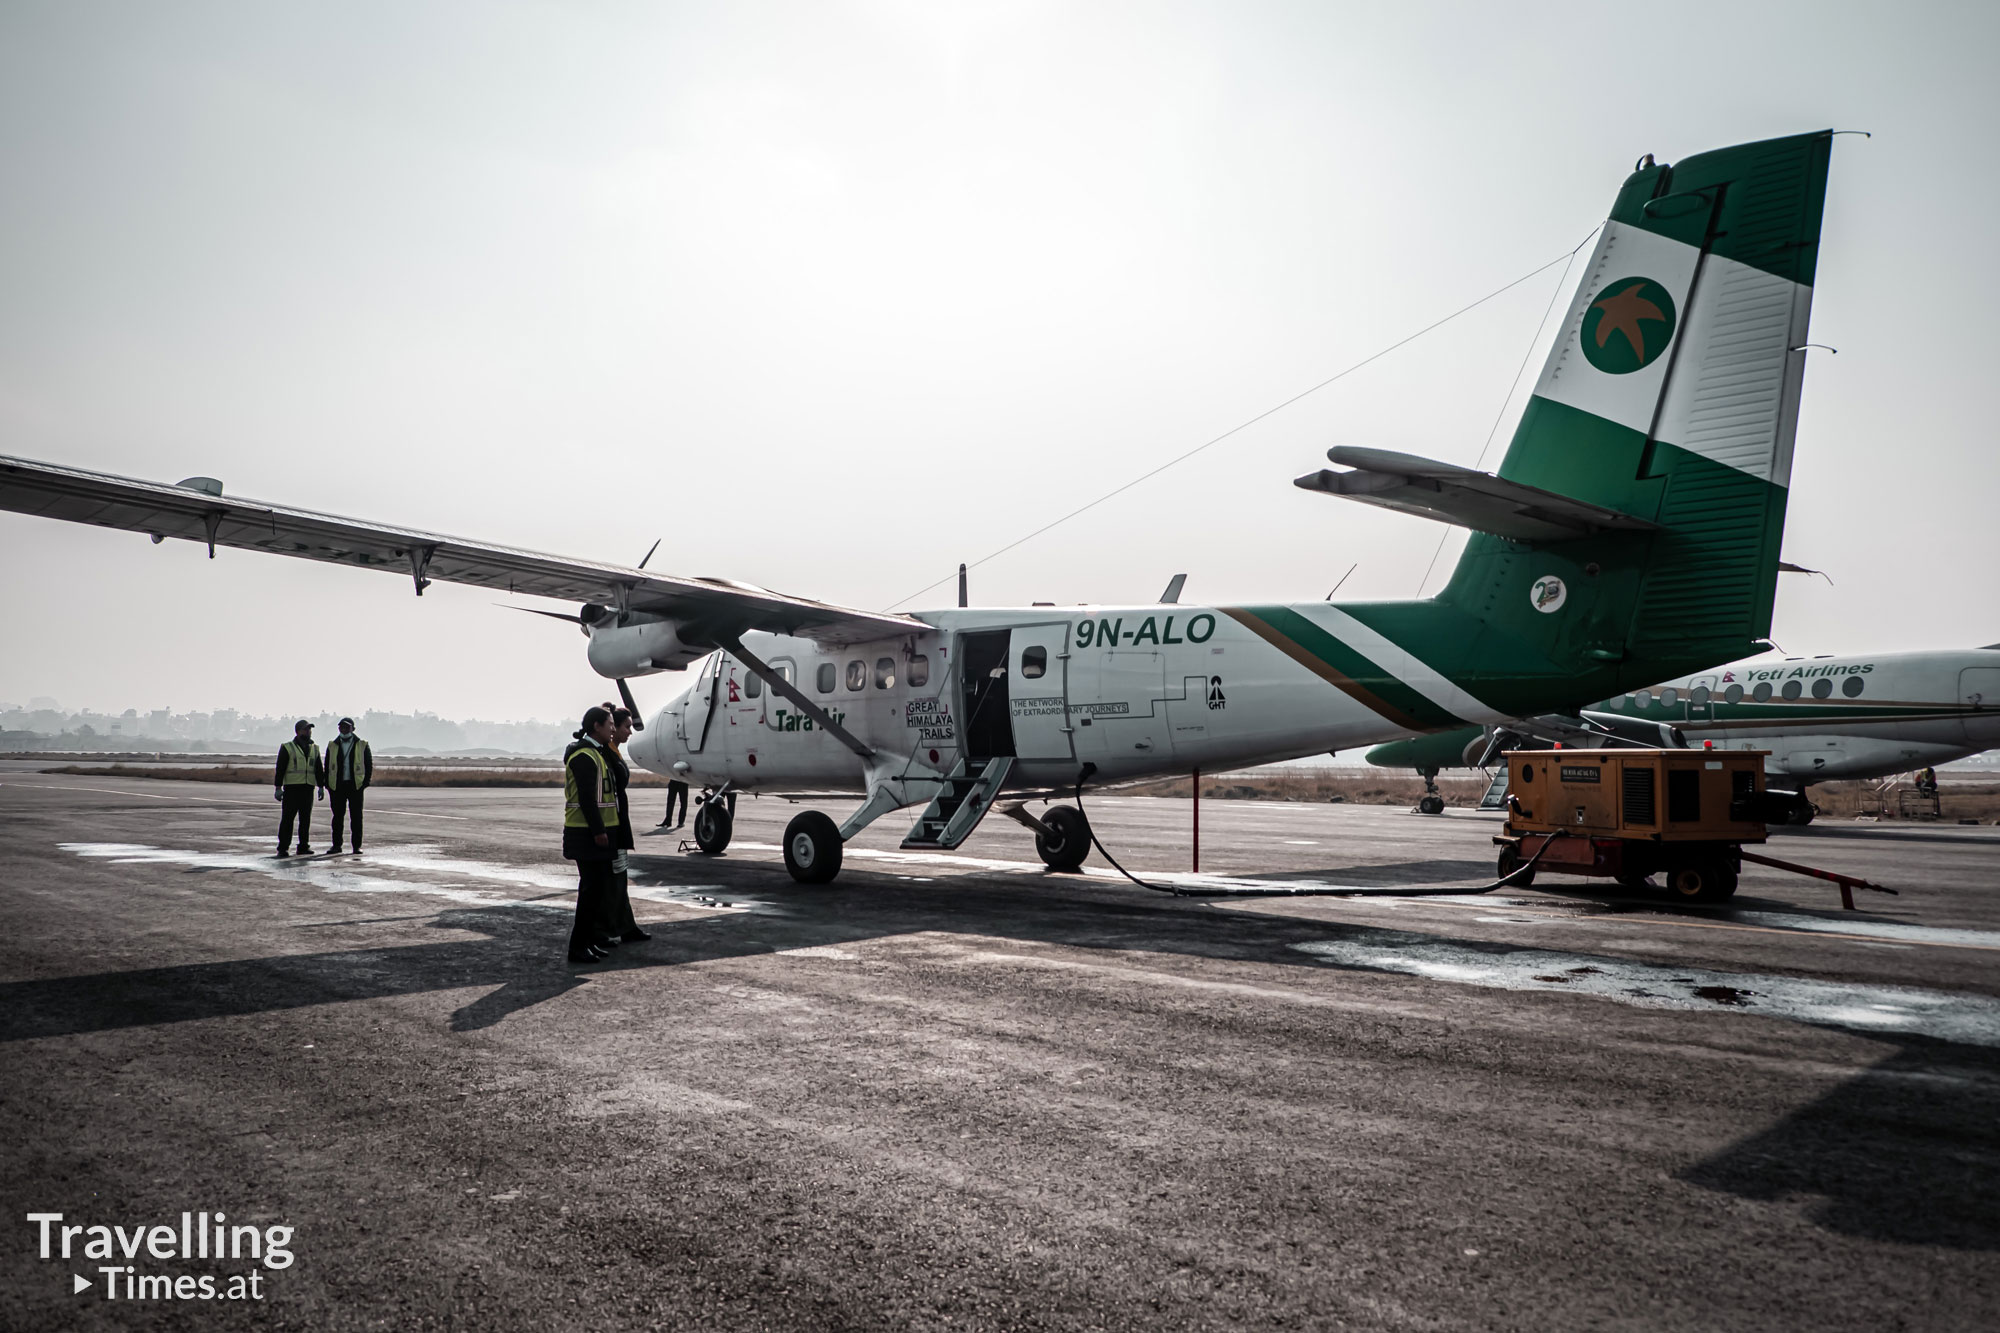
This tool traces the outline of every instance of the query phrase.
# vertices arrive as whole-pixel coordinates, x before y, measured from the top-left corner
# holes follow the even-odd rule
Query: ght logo
[[[1607,374],[1624,374],[1639,370],[1655,361],[1668,347],[1676,327],[1676,305],[1664,286],[1648,278],[1628,277],[1605,284],[1587,308],[1581,331],[1582,349],[1589,363]]]

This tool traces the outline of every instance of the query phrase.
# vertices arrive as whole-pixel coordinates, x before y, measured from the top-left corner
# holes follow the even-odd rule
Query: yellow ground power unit
[[[1643,886],[1650,875],[1664,873],[1669,893],[1682,900],[1710,902],[1728,898],[1736,890],[1743,843],[1766,841],[1766,819],[1780,818],[1765,793],[1764,751],[1617,749],[1564,749],[1510,752],[1508,813],[1498,866],[1503,877],[1534,858],[1533,874],[1543,871],[1610,877],[1629,887]]]

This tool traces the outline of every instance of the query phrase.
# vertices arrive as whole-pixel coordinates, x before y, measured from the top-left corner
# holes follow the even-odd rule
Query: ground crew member
[[[338,724],[338,736],[327,748],[324,755],[325,779],[331,814],[331,854],[342,852],[343,816],[351,817],[352,851],[358,855],[362,850],[363,828],[363,793],[372,781],[372,753],[368,744],[356,734],[353,719],[343,717]]]
[[[563,855],[577,863],[579,888],[567,959],[572,963],[597,962],[606,956],[605,923],[616,830],[619,826],[619,801],[613,772],[605,753],[613,734],[612,716],[602,706],[587,709],[573,742],[564,750],[565,804]]]
[[[607,907],[607,931],[616,942],[637,942],[651,939],[651,934],[637,925],[629,900],[628,859],[634,843],[628,796],[630,768],[620,749],[633,733],[633,714],[621,706],[613,711],[613,738],[607,750],[616,786],[619,822],[613,842],[617,849],[612,868],[612,878]]]
[[[297,851],[303,855],[312,854],[309,829],[315,798],[315,790],[324,793],[326,777],[320,753],[311,736],[313,724],[301,718],[296,722],[294,739],[281,745],[276,761],[274,798],[283,803],[277,857],[288,857],[295,820],[297,825]]]
[[[662,829],[676,828],[686,822],[689,787],[685,781],[676,778],[669,781],[666,814],[658,827]],[[679,821],[675,821],[676,807],[678,803]]]

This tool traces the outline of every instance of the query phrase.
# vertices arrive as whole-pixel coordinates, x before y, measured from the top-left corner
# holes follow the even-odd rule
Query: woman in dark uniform
[[[630,781],[630,768],[620,748],[633,734],[633,714],[620,706],[613,711],[613,734],[607,752],[616,786],[619,823],[611,841],[615,850],[607,908],[607,932],[614,942],[637,942],[650,939],[651,935],[637,925],[629,900],[627,855],[635,847],[627,793]]]
[[[578,864],[579,888],[567,959],[573,964],[600,961],[608,951],[604,937],[614,856],[623,824],[621,817],[622,795],[615,777],[609,748],[615,731],[611,715],[603,707],[592,707],[583,715],[582,724],[565,753],[565,808],[563,854]]]

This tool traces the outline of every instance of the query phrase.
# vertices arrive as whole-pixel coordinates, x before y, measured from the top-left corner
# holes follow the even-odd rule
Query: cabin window
[[[1695,705],[1705,705],[1709,703],[1712,696],[1709,687],[1702,685],[1696,685],[1690,693],[1690,702]]]
[[[1020,674],[1025,679],[1036,679],[1045,675],[1047,668],[1047,649],[1038,645],[1025,648],[1021,656]]]
[[[831,662],[824,662],[818,665],[816,676],[816,686],[819,693],[828,694],[834,692],[837,684],[838,671],[836,665]]]
[[[1740,684],[1731,684],[1724,691],[1724,701],[1729,704],[1736,704],[1741,702],[1744,692]]]
[[[1753,693],[1754,700],[1759,703],[1768,702],[1772,696],[1772,688],[1769,682],[1760,682],[1755,687]]]
[[[763,680],[754,673],[749,673],[745,681],[744,688],[745,698],[754,699],[760,698],[763,692]]]
[[[927,655],[917,654],[909,657],[906,673],[907,684],[914,688],[926,686],[929,676],[929,663]]]
[[[1825,699],[1831,696],[1833,688],[1832,679],[1823,677],[1814,681],[1811,693],[1817,699]]]
[[[848,662],[845,673],[845,684],[848,691],[859,692],[867,686],[867,663],[859,658]]]
[[[1786,681],[1782,690],[1782,696],[1787,701],[1796,701],[1803,692],[1802,684],[1798,679]]]
[[[1609,711],[1619,711],[1623,709],[1625,701],[1624,695],[1605,701],[1604,707]]]
[[[1663,706],[1672,707],[1677,705],[1679,698],[1679,693],[1677,689],[1670,687],[1661,691],[1660,701]]]
[[[1842,685],[1842,693],[1847,697],[1852,698],[1860,696],[1865,688],[1863,678],[1857,674],[1846,678]]]
[[[878,689],[886,689],[893,688],[896,682],[895,660],[891,657],[883,657],[876,660],[874,672],[874,686]]]

